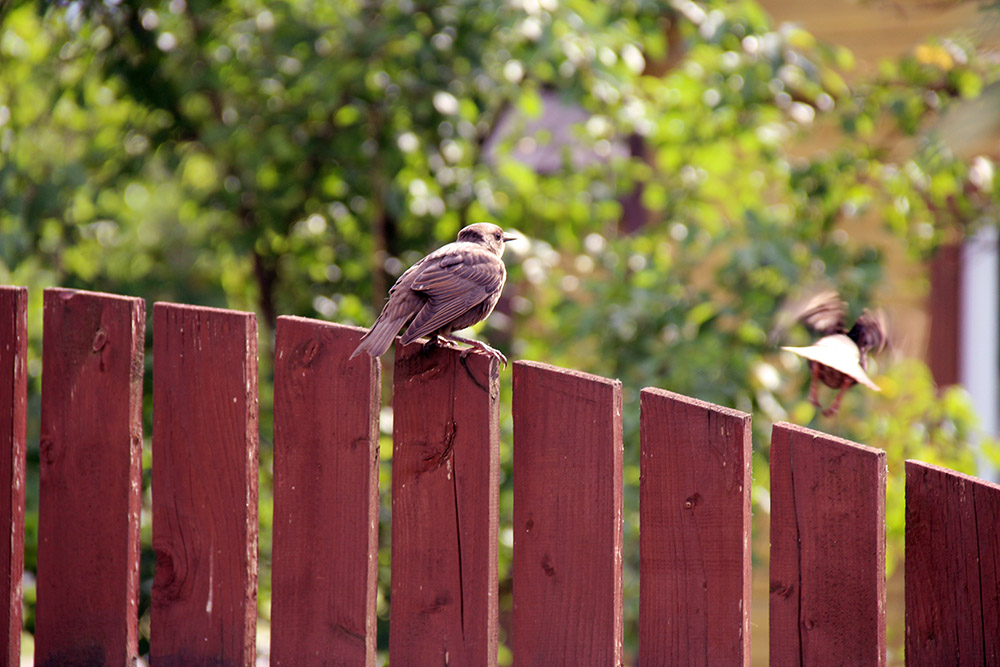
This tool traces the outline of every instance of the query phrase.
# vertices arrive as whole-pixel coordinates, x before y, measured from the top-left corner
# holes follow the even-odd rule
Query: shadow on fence
[[[140,299],[50,288],[44,298],[36,665],[129,664],[137,657],[142,422],[141,415],[145,302]],[[254,661],[257,567],[257,334],[254,314],[157,302],[153,312],[153,542],[157,563],[152,596],[150,658],[153,665],[251,665]],[[274,511],[271,660],[273,665],[375,664],[380,364],[366,355],[349,360],[363,329],[282,316],[275,332]],[[412,344],[397,351],[394,384],[390,662],[399,665],[496,665],[499,442],[499,369],[494,359]],[[620,382],[540,363],[516,362],[513,368],[514,473],[512,651],[515,665],[613,665],[622,663],[622,398]],[[650,387],[641,392],[639,665],[747,665],[750,657],[750,415]],[[771,447],[770,657],[775,665],[885,665],[885,453],[790,424],[775,424]],[[1000,486],[912,460],[906,465],[906,661],[913,665],[989,665],[1000,661]],[[10,491],[0,495],[0,521],[9,538],[0,542],[4,665],[18,664],[20,646],[26,430],[26,289],[1,287],[0,297],[0,472]]]

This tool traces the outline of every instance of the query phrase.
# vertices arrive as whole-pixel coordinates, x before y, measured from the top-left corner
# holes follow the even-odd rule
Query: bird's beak
[[[513,241],[518,240],[519,237],[509,235],[505,235],[503,239],[504,242],[509,242]]]

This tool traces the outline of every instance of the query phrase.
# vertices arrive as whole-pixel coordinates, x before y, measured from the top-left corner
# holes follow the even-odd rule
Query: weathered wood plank
[[[749,665],[750,559],[751,415],[649,387],[641,392],[639,665]]]
[[[513,373],[514,469],[513,639],[513,656],[516,665],[620,665],[622,661],[622,405],[621,382],[534,362],[515,362]]]
[[[35,665],[102,664],[130,664],[139,655],[137,642],[142,434],[142,388],[145,316],[143,299],[62,289],[47,289],[44,294],[38,565],[35,640]]]
[[[906,461],[905,601],[906,664],[916,666],[959,665],[980,666],[1000,664],[1000,486],[943,468],[916,461]]]
[[[150,651],[151,663],[159,667],[211,665],[253,665],[255,658],[258,507],[257,358],[256,316],[250,313],[159,303],[154,305],[153,388],[153,544],[157,560],[152,596]]]
[[[770,661],[777,665],[884,665],[886,659],[885,626],[885,522],[886,452],[783,422],[773,426],[771,453]]]
[[[396,349],[393,390],[392,525],[390,663],[406,665],[495,665],[497,660],[497,581],[499,466],[499,363],[477,352],[462,358],[459,351],[413,344]]]
[[[18,666],[20,659],[20,639],[22,623],[22,591],[21,587],[24,559],[24,533],[27,385],[27,289],[23,287],[0,286],[0,488],[5,489],[0,495],[0,529],[3,535],[0,547],[0,666]]]
[[[271,665],[295,666],[311,664],[375,666],[376,656],[376,626],[380,372],[380,364],[368,355],[348,359],[360,340],[362,329],[295,317],[279,317],[276,334],[274,429],[274,526],[272,562]]]

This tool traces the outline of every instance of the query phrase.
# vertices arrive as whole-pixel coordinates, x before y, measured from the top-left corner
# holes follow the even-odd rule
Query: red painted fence
[[[348,359],[364,331],[300,318],[280,318],[276,333],[274,415],[274,501],[272,563],[272,588],[280,593],[272,598],[271,664],[292,667],[315,663],[321,656],[336,656],[344,664],[375,666],[377,570],[380,367],[369,355]]]
[[[128,664],[138,653],[137,615],[138,611],[142,424],[142,393],[145,305],[140,299],[55,289],[44,292],[43,373],[40,439],[40,483],[38,525],[38,563],[35,650],[37,665],[94,664]]]
[[[4,644],[0,659],[4,665],[18,665],[20,651],[20,636],[22,620],[21,585],[24,555],[23,547],[24,533],[27,389],[27,289],[19,287],[1,287],[0,292],[0,488],[5,489],[0,495],[0,525],[5,537],[0,540],[0,618],[4,626],[0,630],[0,639]]]
[[[773,662],[783,665],[885,665],[885,517],[886,453],[792,425],[780,424],[775,426],[771,447],[770,655]]]
[[[44,303],[36,665],[128,664],[136,658],[145,305],[141,299],[66,290],[46,290]],[[251,665],[254,661],[257,567],[257,329],[253,314],[158,303],[153,308],[153,540],[157,561],[152,597],[150,659],[153,665]],[[278,321],[275,350],[272,660],[275,665],[376,664],[376,634],[380,365],[366,356],[349,359],[362,330],[290,316]],[[498,645],[497,580],[500,368],[486,356],[412,344],[397,351],[394,377],[390,661],[395,664],[495,665]],[[514,547],[510,645],[515,665],[622,665],[622,386],[616,381],[533,362],[516,362],[513,367]],[[641,393],[639,663],[643,665],[748,665],[750,660],[750,415],[654,388]],[[790,424],[775,424],[771,444],[770,657],[775,665],[885,665],[885,453]],[[907,462],[906,663],[985,665],[1000,663],[1000,486],[917,462]],[[9,489],[0,495],[0,584],[5,597],[0,665],[17,665],[20,648],[26,413],[26,290],[0,286],[0,475]]]
[[[750,415],[657,389],[644,389],[641,394],[640,558],[639,662],[643,665],[747,665],[750,654],[750,538],[751,428]]]

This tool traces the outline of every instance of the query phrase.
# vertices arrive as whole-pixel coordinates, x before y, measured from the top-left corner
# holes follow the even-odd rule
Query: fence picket
[[[390,663],[406,665],[495,665],[497,660],[497,584],[499,464],[499,363],[479,353],[464,356],[452,349],[426,348],[416,343],[396,349],[393,389],[392,523]]]
[[[751,415],[657,389],[645,388],[641,393],[640,554],[639,665],[749,665],[750,559]]]
[[[368,355],[348,360],[363,333],[362,329],[295,317],[279,317],[276,332],[274,427],[274,526],[272,562],[271,664],[293,666],[319,663],[375,666],[376,656],[376,626],[380,365]]]
[[[27,340],[27,289],[23,287],[0,286],[0,488],[6,489],[0,496],[0,524],[3,536],[0,543],[0,665],[5,667],[18,665],[20,656],[20,638],[22,622],[22,592],[21,587],[24,553],[27,371],[26,366]]]
[[[150,659],[158,667],[201,665],[253,665],[255,658],[257,551],[257,335],[255,314],[165,303],[154,304],[153,389],[153,544],[157,561],[152,594]]]
[[[141,417],[145,314],[143,299],[62,289],[47,289],[44,294],[43,348],[37,598],[35,637],[35,665],[96,664],[130,664],[138,655],[137,625],[138,609],[142,425]]]
[[[937,466],[911,460],[906,462],[905,605],[905,664],[914,666],[952,664],[971,665],[1000,665],[1000,486]]]
[[[770,459],[771,470],[770,643],[770,664],[789,665],[885,665],[885,496],[887,468],[885,452],[787,423],[778,423],[773,426]]]
[[[513,459],[514,495],[513,613],[512,630],[514,662],[519,665],[622,665],[623,622],[622,617],[622,398],[620,382],[535,362],[515,362],[513,373],[514,452]]]

